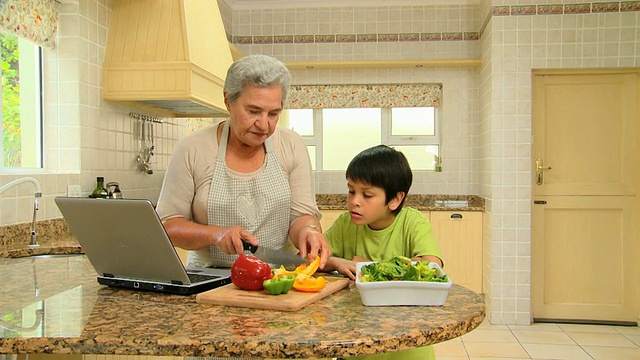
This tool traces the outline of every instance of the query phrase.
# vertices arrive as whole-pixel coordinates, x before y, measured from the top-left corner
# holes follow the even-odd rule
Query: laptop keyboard
[[[187,274],[189,278],[192,283],[206,281],[214,279],[216,279],[222,277],[218,275],[208,274],[187,273]]]

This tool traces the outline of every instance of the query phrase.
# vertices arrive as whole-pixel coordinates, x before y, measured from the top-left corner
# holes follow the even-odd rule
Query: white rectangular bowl
[[[452,282],[450,277],[446,283],[415,281],[396,281],[362,282],[360,280],[362,266],[376,262],[358,262],[356,265],[356,286],[359,291],[363,305],[368,306],[442,306],[446,301]],[[436,268],[440,276],[445,274],[438,264],[430,262],[429,267]]]

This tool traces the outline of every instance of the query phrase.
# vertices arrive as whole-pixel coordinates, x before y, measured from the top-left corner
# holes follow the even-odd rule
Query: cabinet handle
[[[463,218],[462,214],[456,213],[455,213],[451,215],[450,218],[455,219],[461,219]]]

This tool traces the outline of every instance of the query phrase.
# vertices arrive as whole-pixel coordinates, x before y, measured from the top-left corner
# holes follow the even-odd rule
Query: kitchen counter
[[[420,194],[409,194],[406,199],[404,206],[411,207],[421,211],[484,211],[485,207],[484,197],[472,195],[442,195]],[[318,194],[316,197],[316,202],[320,210],[347,210],[346,194]]]
[[[460,336],[476,328],[484,320],[485,310],[482,296],[457,285],[452,286],[446,305],[439,307],[364,307],[354,285],[295,312],[284,312],[197,304],[194,296],[180,296],[109,288],[97,284],[95,271],[84,255],[51,258],[31,257],[0,259],[0,291],[3,295],[0,304],[0,354],[54,353],[59,354],[111,354],[134,355],[267,357],[272,358],[344,357],[352,355],[395,351],[433,344]]]
[[[37,234],[37,241],[40,246],[34,247],[27,246],[30,240],[30,223],[24,223],[8,226],[0,227],[0,257],[9,258],[14,258],[37,255],[52,254],[82,254],[83,252],[76,238],[72,236],[63,218],[53,219],[38,221],[36,226]]]

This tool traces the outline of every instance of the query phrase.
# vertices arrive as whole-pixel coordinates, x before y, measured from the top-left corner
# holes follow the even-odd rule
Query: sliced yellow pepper
[[[289,271],[283,266],[272,270],[273,275],[273,279],[294,275],[295,275],[295,280],[293,284],[293,288],[299,291],[306,292],[316,292],[322,290],[326,285],[326,281],[321,275],[317,278],[312,276],[318,269],[320,262],[320,256],[317,256],[311,263],[299,265],[294,271]]]
[[[290,271],[286,269],[282,264],[279,268],[275,269],[272,270],[273,274],[273,277],[279,277],[291,275],[295,275],[298,274],[294,271]]]
[[[293,285],[293,288],[299,291],[306,292],[317,292],[323,289],[326,285],[326,280],[321,276],[315,278],[311,276],[304,276],[307,274],[299,274],[296,279]]]
[[[316,257],[311,263],[307,264],[302,264],[297,267],[294,272],[298,274],[302,273],[310,276],[314,274],[317,270],[319,266],[320,262],[320,256],[316,256]]]

